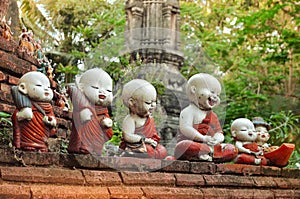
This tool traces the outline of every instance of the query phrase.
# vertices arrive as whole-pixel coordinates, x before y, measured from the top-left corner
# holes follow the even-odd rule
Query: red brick
[[[300,189],[296,189],[295,191],[294,189],[294,198],[300,198]]]
[[[290,182],[290,187],[288,188],[291,188],[300,189],[300,178],[296,179],[292,178],[288,178],[290,179],[286,179]],[[300,177],[299,175],[298,177]]]
[[[203,173],[208,173],[212,174],[215,173],[216,167],[217,166],[213,163],[201,162],[191,162],[191,167],[190,169],[191,173],[200,173],[205,174]]]
[[[272,177],[264,177],[258,176],[256,177],[257,176],[253,177],[254,182],[256,187],[267,187],[276,188],[277,186],[276,182],[274,181]]]
[[[201,188],[202,193],[203,191],[204,198],[241,198],[246,199],[261,198],[265,195],[261,195],[260,197],[254,197],[254,193],[257,191],[254,189],[238,189],[214,188]],[[267,191],[270,192],[270,190]]]
[[[17,49],[15,48],[18,48],[18,43],[16,41],[12,40],[8,41],[2,37],[0,37],[0,49],[1,49],[8,52],[13,52]]]
[[[250,187],[254,186],[254,182],[251,177],[241,176],[223,175],[205,175],[203,176],[206,183],[206,185],[213,186],[228,186],[233,187],[231,186],[238,187],[236,186],[245,187]]]
[[[0,90],[0,100],[1,100],[5,102],[7,102],[13,104],[14,103],[12,97],[12,95],[7,93]]]
[[[107,157],[100,159],[101,164],[105,165],[108,167],[118,170],[141,171],[155,171],[160,169],[161,167],[161,160],[157,159],[143,158],[123,157]]]
[[[0,90],[1,90],[6,93],[11,94],[11,86],[4,83],[0,83]]]
[[[11,115],[14,111],[16,107],[11,105],[6,104],[2,104],[1,102],[0,107],[0,111],[3,112],[10,113]]]
[[[49,168],[27,167],[2,167],[1,170],[2,179],[6,181],[28,182],[41,183],[54,183],[75,184],[83,184],[84,182],[84,178],[82,175],[81,171],[77,170],[72,170],[53,168]]]
[[[116,187],[110,187],[108,188],[110,193],[110,197],[112,198],[116,198],[123,199],[121,198],[139,199],[143,197],[143,191],[138,187],[127,187],[120,186]]]
[[[40,198],[63,198],[82,199],[91,198],[89,199],[98,198],[106,198],[110,198],[110,196],[107,188],[105,187],[95,187],[77,186],[73,186],[45,185],[32,185],[31,188],[33,199]]]
[[[0,198],[11,198],[26,199],[30,199],[31,197],[30,189],[29,186],[19,185],[1,184],[0,187]]]
[[[226,174],[235,174],[252,175],[260,175],[261,173],[261,167],[259,166],[250,165],[242,164],[217,164],[216,167],[216,171],[217,173]]]
[[[276,167],[272,166],[262,166],[261,169],[261,174],[268,176],[273,176],[277,177],[281,176],[281,168]]]
[[[21,156],[21,157],[23,161],[26,165],[45,166],[50,165],[59,165],[59,162],[60,158],[58,153],[49,152],[45,153],[31,152],[23,152]]]
[[[90,169],[95,168],[99,168],[99,157],[89,154],[61,154],[60,157],[60,163],[65,166],[67,167],[84,168],[88,168]]]
[[[283,188],[285,189],[290,188],[291,184],[292,183],[288,180],[290,179],[284,178],[273,178],[274,182],[276,183],[279,188]]]
[[[19,81],[19,78],[9,75],[8,77],[8,81],[10,84],[17,85]]]
[[[175,184],[175,178],[173,174],[167,173],[159,173],[141,172],[121,172],[121,176],[123,180],[123,183],[127,185],[167,185],[174,186]]]
[[[253,198],[258,199],[273,199],[274,197],[274,193],[271,191],[267,189],[268,190],[256,189],[255,190],[253,196]]]
[[[174,172],[189,172],[190,170],[190,163],[189,161],[167,160],[162,160],[161,165],[162,163],[162,167],[161,171]]]
[[[293,178],[299,178],[300,174],[300,169],[290,168],[283,168],[282,171],[282,177]]]
[[[204,195],[202,194],[201,190],[192,188],[179,188],[159,187],[142,187],[143,192],[144,191],[146,198],[153,198],[168,199],[172,198],[181,199],[199,199],[203,198]]]
[[[273,189],[272,191],[274,195],[275,198],[297,198],[294,196],[295,194],[293,190],[287,190],[277,189]]]
[[[176,181],[176,185],[179,186],[200,186],[205,185],[205,181],[202,175],[192,174],[175,174]]]
[[[118,172],[102,171],[83,170],[83,174],[86,180],[87,184],[96,185],[110,185],[108,186],[115,185],[120,185],[122,182]]]
[[[0,72],[0,80],[1,82],[6,80],[7,79],[7,75],[1,71]]]

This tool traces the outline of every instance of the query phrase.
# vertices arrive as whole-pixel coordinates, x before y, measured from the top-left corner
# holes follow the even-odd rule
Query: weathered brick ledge
[[[148,159],[109,157],[97,157],[89,155],[83,155],[48,153],[35,153],[23,152],[15,153],[9,149],[0,149],[0,169],[1,175],[0,194],[0,198],[300,198],[300,170],[298,169],[232,164],[218,164],[203,162],[173,161]]]

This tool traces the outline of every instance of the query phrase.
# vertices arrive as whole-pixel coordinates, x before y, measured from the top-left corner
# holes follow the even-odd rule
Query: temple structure
[[[162,139],[162,142],[168,149],[171,154],[174,147],[178,124],[178,118],[181,110],[186,104],[183,92],[186,80],[181,76],[180,71],[184,58],[181,50],[180,33],[180,8],[178,0],[128,0],[125,7],[127,20],[126,22],[125,43],[124,52],[130,53],[132,60],[141,60],[143,64],[138,77],[146,79],[151,82],[153,80],[160,83],[164,86],[163,94],[159,96],[159,103],[162,107],[164,113],[166,113],[166,118],[162,119],[164,123],[157,127]],[[146,78],[152,75],[152,80]]]

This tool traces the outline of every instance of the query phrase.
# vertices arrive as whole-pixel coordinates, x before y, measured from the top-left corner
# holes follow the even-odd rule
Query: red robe
[[[235,146],[228,144],[219,144],[214,146],[214,150],[213,154],[212,154],[209,146],[205,143],[200,142],[192,140],[188,138],[179,131],[177,142],[174,153],[176,159],[193,160],[199,160],[199,155],[203,155],[207,154],[213,155],[214,162],[224,162],[233,160],[236,157],[237,153]],[[204,135],[208,135],[213,137],[216,132],[223,133],[222,129],[217,116],[213,111],[209,111],[206,116],[200,124],[194,124],[193,126],[200,134]]]
[[[32,120],[26,120],[18,121],[16,115],[18,111],[17,108],[14,112],[12,117],[13,125],[13,145],[18,148],[25,150],[33,151],[37,150],[43,152],[48,152],[48,147],[46,143],[48,138],[56,133],[56,129],[48,125],[43,122],[44,114],[39,111],[35,106],[32,106],[33,116]],[[34,102],[42,108],[47,116],[54,116],[52,105],[50,103],[42,102]]]
[[[157,142],[158,143],[156,147],[155,148],[151,145],[150,144],[146,144],[147,151],[148,155],[149,158],[162,159],[166,157],[167,155],[167,151],[165,147],[164,146],[159,144],[160,138],[157,132],[155,125],[154,120],[152,117],[148,117],[148,118],[144,126],[140,127],[135,129],[135,134],[141,135],[142,137],[146,138],[150,138]],[[126,147],[126,143],[123,138],[120,147],[120,148],[124,150]]]
[[[102,108],[97,108],[91,105],[89,101],[83,93],[79,89],[75,87],[71,87],[69,90],[69,94],[71,98],[73,106],[73,112],[72,131],[70,137],[68,151],[71,153],[82,153],[87,154],[89,153],[97,155],[101,155],[102,153],[103,144],[107,141],[112,137],[112,129],[103,131],[100,125],[100,119],[98,115],[103,113],[103,110],[101,113]],[[80,112],[87,107],[92,113],[91,120],[82,123],[80,117]]]
[[[235,163],[240,164],[250,164],[254,165],[255,163],[255,159],[261,159],[261,165],[267,165],[267,159],[263,156],[257,156],[257,158],[254,154],[240,153],[236,158],[234,161]],[[260,150],[258,144],[254,142],[252,143],[244,144],[243,147],[250,150],[250,151],[255,152],[259,152]]]

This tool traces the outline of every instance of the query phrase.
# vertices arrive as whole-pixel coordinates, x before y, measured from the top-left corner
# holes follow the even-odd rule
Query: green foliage
[[[0,112],[0,145],[3,146],[7,146],[12,147],[12,122],[10,120],[11,115],[7,113],[3,112]]]

